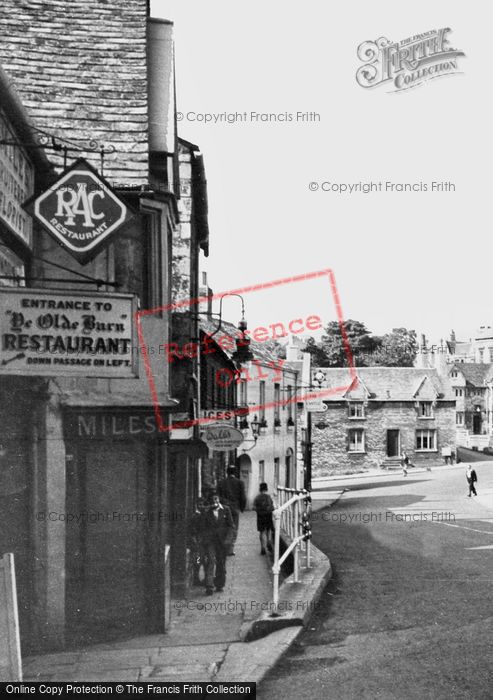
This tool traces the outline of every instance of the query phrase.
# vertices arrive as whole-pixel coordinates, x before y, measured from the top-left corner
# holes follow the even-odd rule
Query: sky
[[[491,79],[490,22],[492,12],[487,5],[438,0],[432,4],[418,0],[405,10],[393,1],[337,3],[315,0],[303,4],[292,0],[253,0],[244,4],[223,0],[151,0],[151,15],[174,21],[179,136],[199,145],[205,159],[209,200],[210,256],[203,265],[215,293],[329,269],[333,271],[343,316],[363,321],[372,333],[382,334],[402,325],[434,339],[447,338],[453,328],[460,339],[469,339],[480,325],[493,325],[490,287],[493,267],[490,214],[492,157],[490,90]],[[359,44],[383,37],[395,42],[442,27],[450,28],[449,45],[466,53],[458,61],[458,74],[428,81],[418,88],[392,93],[387,83],[367,90],[356,82]],[[249,328],[319,315],[324,323],[336,318],[334,299],[327,276],[244,293]],[[334,184],[353,184],[361,182],[404,183],[427,185],[428,191],[324,192]],[[240,318],[240,300],[224,300],[225,315],[234,322]],[[456,191],[430,192],[432,182],[452,182]],[[297,117],[297,113],[319,114],[321,119]],[[221,114],[238,115],[236,121],[226,122]],[[278,115],[268,121],[251,113]]]

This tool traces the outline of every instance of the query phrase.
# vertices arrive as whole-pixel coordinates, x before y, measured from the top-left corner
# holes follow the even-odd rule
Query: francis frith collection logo
[[[466,56],[462,51],[452,48],[447,37],[451,30],[449,27],[436,30],[432,30],[395,42],[384,37],[371,41],[366,41],[360,44],[357,50],[358,59],[364,63],[356,72],[356,80],[361,87],[369,88],[387,84],[393,92],[417,87],[430,80],[459,73],[458,58]]]

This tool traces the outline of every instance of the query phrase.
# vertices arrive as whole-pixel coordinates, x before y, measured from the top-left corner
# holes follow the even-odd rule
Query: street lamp
[[[238,324],[238,329],[240,332],[240,336],[235,338],[236,349],[232,354],[231,358],[235,364],[239,365],[244,364],[253,360],[254,356],[250,349],[250,340],[247,336],[247,323],[245,317],[245,310],[243,297],[237,293],[229,292],[224,294],[220,297],[219,312],[219,324],[212,333],[208,334],[211,339],[222,327],[222,307],[223,299],[228,296],[234,296],[240,298],[242,306],[242,314],[241,319]]]
[[[260,420],[259,422],[257,415],[254,415],[254,419],[250,421],[250,428],[252,433],[253,439],[243,441],[246,442],[252,442],[253,440],[253,445],[247,449],[243,448],[243,452],[249,451],[255,447],[260,433],[260,429],[262,425]]]
[[[235,338],[236,345],[236,349],[233,353],[231,358],[237,365],[241,365],[253,360],[254,356],[250,349],[250,339],[245,334],[247,330],[247,324],[243,315],[237,326],[242,336]]]

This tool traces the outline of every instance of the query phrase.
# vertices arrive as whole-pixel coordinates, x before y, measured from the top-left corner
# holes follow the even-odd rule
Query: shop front
[[[164,628],[164,545],[170,541],[173,524],[185,516],[170,503],[165,477],[166,451],[165,437],[157,431],[153,411],[130,409],[122,410],[66,410],[64,417],[64,429],[66,453],[66,615],[67,643],[92,642],[143,633],[162,632]]]

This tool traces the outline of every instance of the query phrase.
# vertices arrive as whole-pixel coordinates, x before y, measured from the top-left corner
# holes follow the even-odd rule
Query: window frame
[[[265,380],[259,380],[259,418],[260,422],[265,422],[265,417],[266,389],[266,385]]]
[[[416,445],[415,452],[437,452],[437,430],[434,428],[420,428],[416,430]],[[432,438],[433,447],[423,447],[423,439],[426,432],[426,438],[429,443],[431,436]],[[419,445],[419,441],[421,438],[421,448]]]
[[[276,490],[279,485],[280,471],[280,459],[281,458],[278,457],[274,458],[274,487]]]
[[[366,437],[364,428],[349,428],[347,435],[347,452],[350,454],[362,454],[366,453]],[[361,435],[361,440],[357,440],[354,444],[357,449],[352,449],[352,435],[357,435]]]
[[[293,395],[294,397],[293,387],[290,383],[287,386],[287,402],[286,406],[287,412],[287,419],[288,421],[293,418]]]
[[[366,417],[364,401],[349,401],[348,404],[348,416],[349,420],[364,420]],[[351,415],[351,413],[353,408],[361,408],[361,415]]]
[[[259,483],[265,482],[265,460],[259,460]]]
[[[274,418],[274,427],[280,427],[281,425],[280,400],[281,402],[281,387],[280,383],[274,383],[273,387],[274,389],[274,404],[273,408]]]
[[[429,420],[434,418],[433,403],[432,401],[418,401],[418,418],[421,419]],[[429,413],[422,413],[422,408],[429,409]]]

